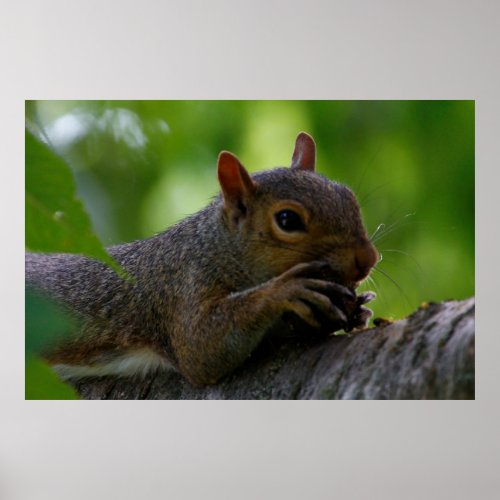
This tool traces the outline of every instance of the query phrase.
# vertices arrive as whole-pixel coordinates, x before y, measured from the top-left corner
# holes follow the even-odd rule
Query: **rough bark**
[[[349,335],[333,336],[318,341],[290,340],[278,343],[274,340],[265,342],[240,369],[214,386],[202,388],[193,387],[178,374],[173,372],[156,374],[142,380],[105,378],[85,380],[76,386],[83,398],[92,399],[475,399],[475,387],[474,338],[475,334],[475,299],[424,305],[410,316],[402,320]]]

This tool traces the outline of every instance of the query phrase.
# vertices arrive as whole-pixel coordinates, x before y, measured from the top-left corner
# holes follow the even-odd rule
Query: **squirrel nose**
[[[375,265],[379,259],[379,255],[377,249],[369,242],[367,242],[356,248],[354,256],[354,281],[360,281],[367,277],[370,271]]]

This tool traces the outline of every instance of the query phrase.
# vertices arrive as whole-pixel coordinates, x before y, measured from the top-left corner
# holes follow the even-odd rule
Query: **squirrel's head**
[[[250,263],[257,279],[266,279],[278,275],[296,264],[316,260],[328,261],[333,272],[331,278],[354,289],[366,277],[378,260],[378,252],[370,241],[362,221],[358,202],[350,189],[315,173],[316,150],[314,140],[303,131],[297,137],[290,168],[277,168],[250,175],[233,154],[224,151],[220,153],[218,161],[218,175],[223,197],[222,215],[230,231],[236,234],[245,254],[245,264]]]

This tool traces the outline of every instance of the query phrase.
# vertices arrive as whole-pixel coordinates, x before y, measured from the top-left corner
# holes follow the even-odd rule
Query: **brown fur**
[[[26,282],[57,299],[81,319],[81,327],[74,337],[46,355],[51,363],[78,364],[97,363],[133,348],[146,346],[169,359],[176,368],[194,384],[214,383],[243,363],[278,319],[286,312],[293,312],[311,325],[316,323],[310,304],[332,317],[338,315],[324,293],[327,281],[309,278],[307,273],[321,265],[313,261],[326,261],[341,284],[354,288],[376,262],[378,255],[368,239],[354,194],[347,188],[314,173],[314,141],[303,133],[298,136],[293,157],[293,168],[277,168],[250,176],[233,155],[223,152],[219,158],[219,176],[222,192],[209,206],[155,237],[109,248],[109,252],[132,277],[132,281],[123,280],[104,264],[82,256],[26,254]],[[307,221],[307,232],[293,234],[281,231],[274,220],[275,211],[289,205]]]

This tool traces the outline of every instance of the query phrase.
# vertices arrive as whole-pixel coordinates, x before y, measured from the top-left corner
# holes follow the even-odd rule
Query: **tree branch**
[[[475,334],[475,298],[462,301],[451,301],[423,306],[406,319],[350,335],[334,336],[317,341],[290,339],[286,341],[266,340],[241,368],[214,386],[198,388],[192,386],[175,372],[157,373],[145,379],[106,378],[85,380],[76,386],[82,397],[89,399],[475,399],[475,387],[474,338]]]

